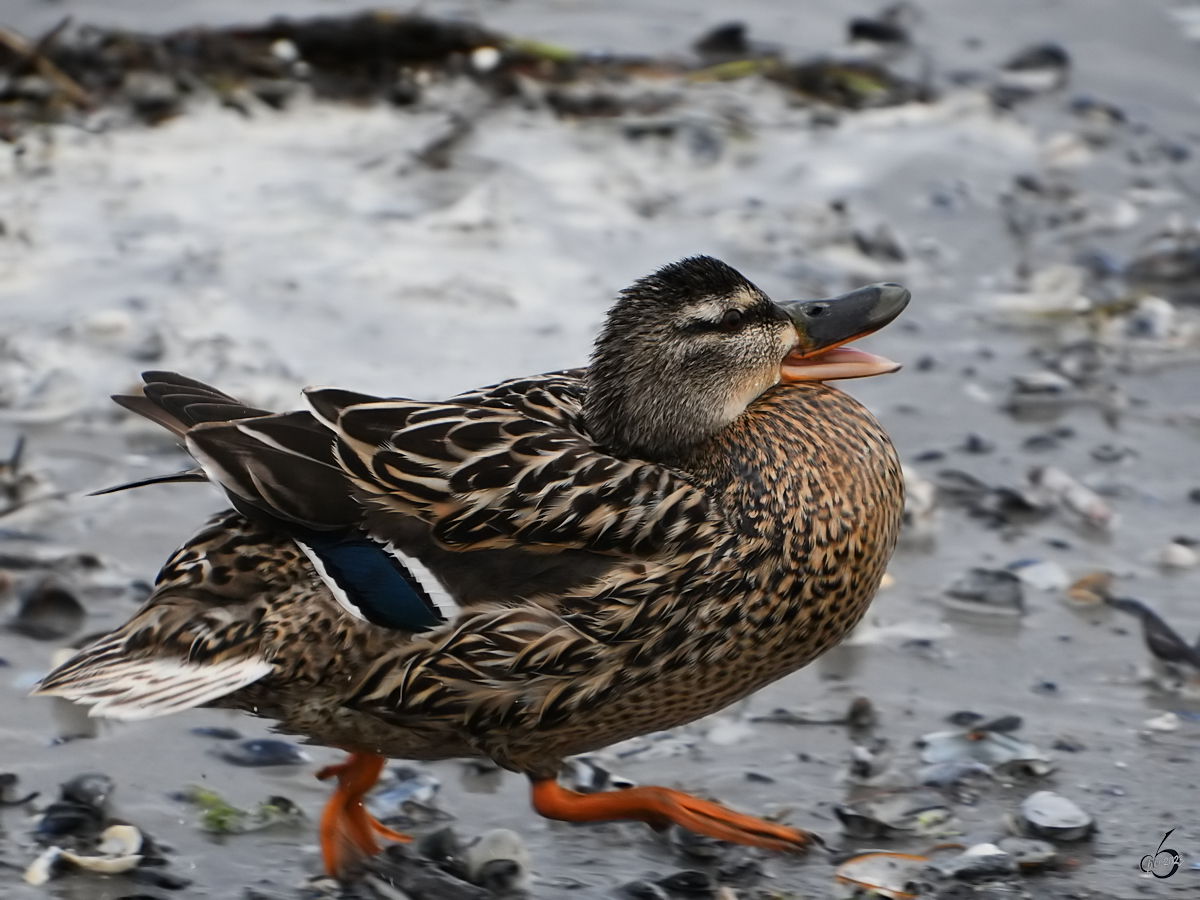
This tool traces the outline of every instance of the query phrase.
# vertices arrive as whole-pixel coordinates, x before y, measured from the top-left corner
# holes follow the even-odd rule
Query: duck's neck
[[[903,500],[903,486],[895,451],[879,423],[856,400],[833,388],[816,383],[780,385],[761,396],[733,423],[695,449],[686,466],[720,502],[740,532],[783,536],[798,543],[796,550],[835,543],[848,533],[880,528],[879,537],[893,543]]]

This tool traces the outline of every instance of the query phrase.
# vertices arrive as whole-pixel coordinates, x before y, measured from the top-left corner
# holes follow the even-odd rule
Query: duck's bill
[[[793,353],[784,359],[781,368],[781,380],[785,382],[814,382],[867,377],[895,372],[902,368],[900,364],[889,359],[850,347],[838,347],[810,356],[803,356]]]
[[[887,283],[868,286],[829,300],[801,301],[780,304],[796,329],[797,345],[781,364],[781,379],[786,382],[820,381],[866,377],[898,371],[900,365],[889,359],[844,346],[889,324],[903,311],[910,299],[910,293],[900,285]]]

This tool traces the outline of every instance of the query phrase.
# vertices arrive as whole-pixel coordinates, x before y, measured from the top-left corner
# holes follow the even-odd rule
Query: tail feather
[[[112,395],[111,399],[120,406],[154,422],[168,429],[178,437],[182,439],[187,431],[187,426],[174,416],[160,407],[147,397],[140,395]]]
[[[131,655],[127,647],[128,633],[122,628],[88,646],[44,678],[33,692],[37,695],[59,696],[89,707],[89,715],[129,721],[156,717],[203,705],[257,681],[272,671],[272,665],[257,655],[197,662],[169,656],[139,657]]]
[[[151,477],[90,492],[89,496],[99,496],[150,485],[172,483],[207,482],[209,479],[202,469],[197,468],[180,472]]]
[[[102,494],[153,484],[209,480],[223,488],[238,508],[276,526],[288,521],[319,530],[343,528],[357,521],[358,510],[343,472],[335,461],[332,434],[311,412],[274,413],[248,405],[204,383],[172,372],[145,371],[143,394],[113,396],[116,403],[163,426],[179,437],[200,465],[199,469],[136,481],[95,492]]]

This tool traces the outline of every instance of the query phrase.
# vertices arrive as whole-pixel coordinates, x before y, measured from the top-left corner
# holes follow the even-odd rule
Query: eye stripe
[[[755,304],[748,307],[720,307],[710,310],[715,313],[715,317],[705,317],[693,316],[681,323],[678,327],[682,332],[694,334],[709,332],[722,332],[726,330],[722,320],[731,311],[738,311],[743,318],[735,330],[739,330],[749,325],[778,320],[773,305]]]

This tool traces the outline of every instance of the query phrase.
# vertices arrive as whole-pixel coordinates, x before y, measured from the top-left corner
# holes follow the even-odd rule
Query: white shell
[[[61,847],[51,846],[40,855],[25,869],[24,880],[30,885],[39,886],[48,882],[52,876],[54,867],[62,853]]]

